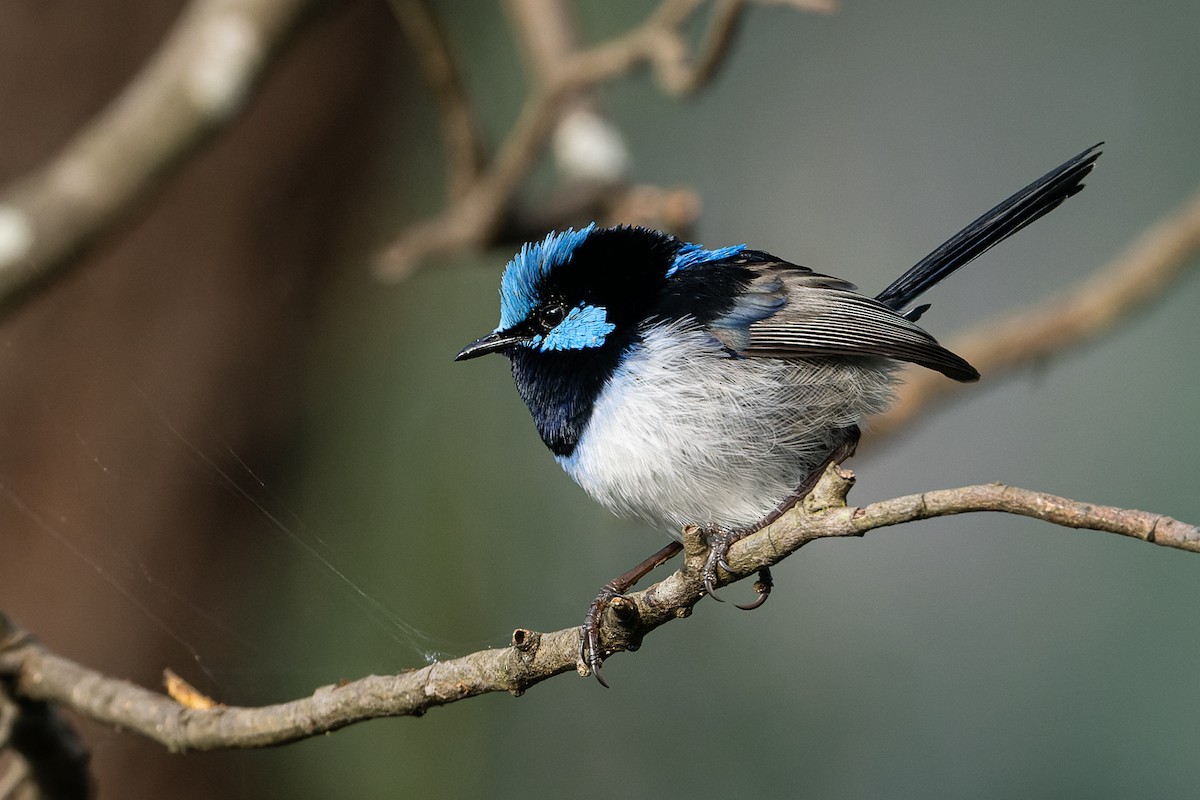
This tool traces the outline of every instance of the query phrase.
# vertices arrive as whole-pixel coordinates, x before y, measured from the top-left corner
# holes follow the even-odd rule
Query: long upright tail
[[[896,310],[902,310],[929,288],[995,245],[1049,212],[1083,188],[1082,180],[1092,169],[1100,153],[1101,142],[1074,157],[1022,189],[968,225],[908,270],[878,295],[876,300]],[[909,316],[914,319],[925,309],[921,307]]]

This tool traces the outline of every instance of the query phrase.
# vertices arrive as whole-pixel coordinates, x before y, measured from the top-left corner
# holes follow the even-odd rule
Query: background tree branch
[[[574,627],[546,634],[518,628],[509,647],[484,650],[395,675],[373,676],[317,689],[310,697],[259,708],[232,707],[188,708],[165,695],[102,674],[54,654],[0,616],[0,675],[26,700],[53,702],[95,721],[138,732],[175,752],[272,746],[324,734],[371,718],[420,715],[432,708],[487,693],[507,692],[516,696],[548,678],[574,669],[587,674],[578,660],[580,631]],[[1160,514],[1091,504],[997,483],[931,491],[856,507],[846,506],[846,496],[853,484],[853,474],[832,466],[809,498],[774,524],[737,543],[729,553],[734,574],[721,573],[720,585],[731,584],[779,562],[815,539],[860,536],[878,529],[936,517],[987,511],[1022,515],[1064,527],[1113,533],[1188,552],[1200,552],[1200,528]],[[613,602],[606,615],[601,636],[609,653],[639,648],[645,635],[672,620],[687,616],[705,594],[700,576],[706,550],[698,530],[685,531],[685,560],[681,568],[654,585]]]
[[[988,379],[1002,377],[1027,367],[1043,364],[1052,358],[1110,333],[1112,329],[1156,300],[1200,261],[1200,190],[1178,208],[1140,233],[1116,259],[1075,285],[1023,309],[1011,311],[951,338],[946,346],[974,365]],[[927,370],[908,369],[891,410],[873,419],[868,434],[873,440],[895,432],[960,392],[964,385],[946,381]]]
[[[545,230],[577,220],[634,221],[677,230],[698,218],[701,196],[693,189],[629,185],[624,175],[614,186],[571,188],[532,209],[517,208],[519,192],[535,166],[553,146],[556,132],[573,109],[591,102],[596,88],[642,69],[650,71],[665,95],[684,98],[706,86],[722,65],[752,3],[742,0],[664,0],[643,24],[607,42],[581,48],[568,3],[551,0],[511,0],[514,35],[532,46],[545,41],[538,26],[565,21],[552,54],[531,68],[531,87],[517,122],[489,160],[489,144],[477,125],[464,78],[470,65],[456,57],[431,3],[421,0],[392,0],[392,6],[437,101],[446,151],[449,204],[442,213],[401,232],[379,270],[390,281],[411,273],[430,257],[544,235]],[[0,310],[10,313],[53,278],[79,262],[78,255],[124,220],[236,115],[252,86],[269,71],[270,55],[316,4],[295,0],[257,1],[195,0],[145,69],[48,164],[0,193]],[[517,630],[511,647],[479,653],[394,676],[375,677],[319,690],[310,698],[264,708],[183,709],[176,701],[131,683],[122,684],[61,658],[18,632],[0,648],[0,671],[8,673],[9,704],[0,697],[0,744],[15,744],[3,719],[34,723],[25,730],[48,734],[59,755],[72,753],[73,735],[53,710],[59,700],[107,724],[128,725],[174,749],[252,747],[296,739],[379,715],[416,715],[431,707],[483,692],[517,692],[573,667],[578,634],[571,628],[548,634]],[[1051,301],[1005,317],[948,343],[993,376],[1008,373],[1094,340],[1179,283],[1200,247],[1200,199],[1199,195],[1147,232],[1109,267]],[[51,412],[38,417],[10,413],[8,420],[40,444],[24,448],[30,453],[55,450],[90,467],[75,473],[63,465],[34,472],[19,466],[0,476],[4,482],[30,474],[29,485],[43,485],[52,502],[29,504],[49,513],[53,523],[100,535],[128,529],[111,516],[101,525],[79,521],[69,503],[102,469],[127,481],[100,486],[105,499],[141,476],[108,445],[93,452],[94,442],[128,441],[131,450],[146,449],[146,463],[155,460],[143,441],[121,426],[92,428],[86,420],[112,413],[98,398],[96,372],[113,371],[119,387],[156,385],[162,374],[81,368],[97,362],[95,350],[82,349],[77,361],[47,358],[10,326],[4,343],[8,351],[40,362],[40,373],[78,374],[76,384],[23,391],[31,403]],[[741,572],[752,573],[756,564],[772,563],[813,537],[857,535],[883,525],[948,514],[990,510],[1119,533],[1181,549],[1196,551],[1196,528],[1159,515],[1088,505],[995,484],[914,495],[848,510],[826,500],[809,509],[822,528],[814,535],[801,519],[792,530],[782,522],[766,538],[752,538],[733,549],[733,564]],[[699,598],[692,565],[615,606],[605,632],[615,651],[636,645],[654,625],[685,615]],[[167,332],[150,324],[115,337],[123,350],[157,336],[170,360],[195,362],[201,385],[181,383],[178,394],[192,399],[213,395],[229,375],[265,370],[206,358],[179,321],[201,315],[203,292],[186,286],[186,313],[154,305],[189,347],[173,347]],[[913,372],[892,415],[878,420],[871,433],[884,435],[933,408],[955,389],[929,376]],[[259,213],[257,192],[286,194],[297,184],[264,180],[239,194],[255,199],[237,215],[259,234],[264,218],[284,219],[281,227],[316,232],[315,224],[293,224],[277,205],[268,215]],[[97,332],[96,318],[82,315],[104,305],[109,296],[85,293],[76,306],[63,305],[60,316],[15,320],[59,336],[70,318]],[[229,452],[258,481],[260,466],[249,455],[262,439],[219,433],[210,441],[184,442],[202,460],[216,447]],[[295,256],[289,250],[246,250],[251,268],[209,275],[227,293],[248,275],[264,275],[261,265],[287,262]],[[254,314],[264,310],[262,298],[281,298],[307,282],[299,270],[255,283],[245,279],[245,296],[257,298]],[[171,515],[213,503],[171,504],[173,495],[146,481],[136,490],[166,510],[146,528],[167,531]],[[148,402],[172,430],[206,430],[206,423],[155,396]],[[114,305],[115,313],[133,319],[154,302],[143,273],[127,281],[144,305]],[[0,760],[0,797],[11,787],[4,781],[54,773],[63,762],[32,758],[33,772],[5,774]],[[143,572],[148,587],[157,565],[144,554],[164,548],[136,549],[124,538],[127,560]],[[148,683],[154,679],[92,652],[81,660]],[[753,117],[733,120],[769,127],[771,115],[786,114],[786,108],[759,103]],[[77,394],[86,414],[69,417],[52,400],[64,394]],[[80,648],[81,637],[55,636],[53,615],[32,625],[39,633]],[[776,4],[809,10],[830,10],[831,4],[817,0],[776,0]],[[240,350],[264,337],[233,328],[228,338]],[[11,394],[32,384],[10,366],[5,376]],[[225,261],[206,241],[176,247]],[[177,582],[170,587],[207,612],[205,600]],[[177,486],[194,487],[204,481],[160,469]],[[225,419],[240,420],[223,392],[215,402]],[[329,148],[313,144],[304,171],[322,161]],[[218,328],[243,316],[227,309],[212,316]],[[204,531],[214,542],[236,526],[213,524]],[[315,657],[305,666],[319,675],[338,674]],[[867,131],[857,152],[883,152]],[[348,59],[349,48],[319,62],[327,69]],[[125,638],[112,635],[111,648],[143,651]],[[238,695],[244,687],[223,674],[218,686]],[[191,642],[208,657],[217,644],[198,638]],[[789,81],[814,74],[815,62],[806,62]],[[187,626],[172,621],[163,630],[194,635]],[[330,218],[328,207],[312,200],[315,217]],[[190,552],[174,538],[170,549],[186,560]],[[86,776],[85,758],[64,765]],[[254,664],[253,673],[274,676],[271,665]],[[760,66],[765,85],[779,64]],[[178,274],[209,272],[180,262]],[[1069,92],[1053,99],[1056,108],[1070,106]],[[334,96],[347,94],[363,81],[349,81]],[[146,649],[143,661],[158,665],[162,658]],[[86,617],[97,630],[107,630],[94,613]],[[98,351],[106,368],[115,349]],[[853,125],[854,115],[844,115],[836,125]],[[886,78],[874,75],[857,81],[886,83]],[[15,514],[14,530],[30,520]],[[277,129],[292,133],[291,117]],[[328,237],[313,232],[313,242],[324,243]],[[693,540],[689,563],[694,565],[697,549]],[[280,364],[272,355],[258,364]],[[463,302],[461,292],[448,302]],[[385,600],[401,608],[403,600]]]
[[[234,117],[278,48],[314,0],[193,0],[150,62],[129,85],[48,164],[0,191],[0,313],[12,313],[24,300],[75,263],[76,256],[130,212],[186,158]]]
[[[379,141],[380,107],[398,101],[389,73],[398,36],[387,8],[371,0],[324,4],[163,0],[100,0],[85,7],[0,0],[0,97],[0,175],[13,182],[0,205],[0,249],[13,258],[0,282],[8,290],[0,351],[0,424],[6,443],[0,454],[0,605],[79,659],[145,683],[207,629],[195,619],[170,632],[182,616],[235,596],[211,577],[212,553],[256,525],[260,512],[211,494],[212,483],[197,477],[197,453],[180,443],[201,431],[223,441],[213,460],[272,476],[269,454],[295,431],[297,382],[319,275],[332,273],[333,249],[362,194],[361,177]],[[186,764],[133,737],[113,738],[86,723],[78,726],[94,755],[87,768],[107,796],[176,798],[232,796],[245,781],[230,774],[226,756]],[[68,776],[41,746],[68,729],[42,723],[57,716],[20,703],[21,737],[0,737],[0,789],[21,792],[41,775]],[[145,627],[122,619],[128,609],[155,606],[163,616]],[[228,644],[211,638],[202,645],[206,679]],[[42,268],[69,277],[40,292]],[[244,553],[225,561],[256,569],[257,555]],[[105,561],[119,550],[123,564]],[[147,480],[133,477],[152,464]]]
[[[15,310],[28,295],[45,285],[96,237],[108,230],[177,164],[230,119],[311,0],[194,0],[158,53],[127,89],[48,165],[0,192],[0,313]],[[483,142],[452,53],[435,12],[422,0],[390,0],[418,55],[442,113],[453,203],[441,216],[414,225],[384,254],[379,274],[395,280],[435,253],[485,245],[507,215],[512,197],[544,147],[550,132],[581,94],[646,62],[654,66],[664,91],[677,97],[695,92],[710,80],[731,42],[747,0],[720,0],[712,10],[693,64],[680,28],[703,4],[698,0],[666,0],[644,23],[624,35],[581,52],[574,51],[574,24],[567,5],[559,0],[509,0],[516,30],[529,53],[536,85],[498,157],[485,169]],[[1199,193],[1139,237],[1122,255],[1090,278],[1052,298],[955,336],[948,344],[986,374],[1000,376],[1096,338],[1165,291],[1191,265],[1200,246],[1200,197]],[[910,370],[893,408],[873,422],[869,436],[882,438],[963,389],[925,371]],[[664,217],[674,224],[688,224],[698,213],[698,200],[688,191],[636,187],[613,206],[621,219]],[[827,13],[837,9],[832,0],[780,0],[796,9]],[[561,216],[582,215],[594,197],[577,198],[559,207]],[[563,223],[557,216],[536,218],[539,230]]]
[[[375,274],[386,282],[401,280],[430,259],[467,248],[478,248],[494,242],[510,214],[516,192],[543,152],[553,131],[582,95],[600,85],[648,64],[654,69],[662,90],[676,97],[695,92],[710,79],[726,50],[746,2],[722,3],[712,15],[698,64],[693,66],[680,28],[703,6],[702,0],[665,0],[643,23],[615,38],[581,50],[567,50],[573,42],[571,17],[565,4],[556,0],[513,0],[508,4],[534,73],[534,81],[516,121],[496,155],[460,197],[440,214],[407,227],[377,258]],[[830,12],[836,7],[830,0],[792,0],[789,5],[812,11]]]
[[[522,241],[539,237],[543,232],[595,214],[596,196],[576,196],[502,237],[500,228],[510,216],[513,196],[547,143],[550,133],[591,89],[650,63],[664,92],[675,97],[691,94],[709,82],[724,57],[749,1],[721,0],[713,6],[694,59],[681,28],[704,4],[698,0],[666,0],[639,26],[621,36],[583,51],[576,50],[573,19],[569,7],[560,0],[508,0],[507,7],[530,63],[534,88],[495,162],[478,173],[478,182],[465,188],[457,181],[459,200],[436,217],[412,225],[381,255],[376,274],[389,281],[402,279],[430,258],[464,248],[484,247],[506,237]],[[947,344],[993,380],[1099,338],[1160,296],[1195,264],[1200,245],[1200,193],[1196,193],[1179,208],[1143,232],[1121,255],[1082,282],[1028,308],[1011,311],[951,338]],[[891,409],[873,420],[867,435],[873,441],[891,434],[965,389],[928,371],[909,368]],[[617,201],[607,198],[615,218],[626,223],[665,218],[665,226],[689,224],[699,214],[699,200],[685,190],[668,191],[638,186]],[[826,0],[779,0],[779,4],[813,12],[831,13],[837,5]]]
[[[459,67],[459,61],[455,58],[441,22],[432,6],[425,0],[389,0],[398,21],[411,42],[439,108],[443,138],[446,144],[448,180],[451,201],[464,195],[476,179],[485,161],[486,145],[470,102]]]

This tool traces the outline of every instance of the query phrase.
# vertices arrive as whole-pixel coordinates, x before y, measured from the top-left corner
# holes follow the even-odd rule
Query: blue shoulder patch
[[[775,315],[787,305],[788,297],[787,288],[781,279],[756,279],[737,296],[733,305],[728,312],[711,323],[711,328],[721,341],[734,350],[740,352],[750,345],[750,325]]]
[[[502,276],[500,292],[501,308],[501,318],[497,331],[509,328],[524,320],[538,303],[537,287],[541,280],[554,268],[568,261],[574,251],[594,230],[596,223],[592,223],[578,231],[571,229],[561,232],[551,232],[541,242],[526,243],[508,264]]]
[[[727,258],[741,252],[747,248],[745,244],[734,245],[712,250],[705,249],[700,245],[692,243],[684,243],[677,252],[671,266],[666,273],[668,278],[678,271],[695,265]]]
[[[602,346],[608,334],[612,332],[616,326],[607,320],[606,310],[602,307],[587,305],[582,305],[572,309],[562,321],[544,336],[534,337],[528,344],[541,351],[594,348]]]

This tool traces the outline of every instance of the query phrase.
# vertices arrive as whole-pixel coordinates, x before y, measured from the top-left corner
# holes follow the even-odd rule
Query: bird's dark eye
[[[567,310],[564,304],[558,303],[547,306],[541,314],[541,320],[547,330],[553,329],[567,316]]]

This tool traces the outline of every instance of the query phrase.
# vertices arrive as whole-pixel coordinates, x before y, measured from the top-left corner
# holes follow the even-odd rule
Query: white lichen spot
[[[33,245],[34,239],[33,229],[26,213],[12,206],[2,205],[0,209],[0,266],[7,265],[25,257]]]
[[[233,113],[240,105],[252,72],[251,65],[260,58],[262,44],[253,27],[243,16],[229,12],[209,21],[200,34],[200,41],[186,84],[190,97],[196,105],[211,113],[222,116]]]
[[[557,167],[567,178],[605,182],[614,182],[620,180],[630,167],[630,155],[620,131],[606,119],[586,108],[575,108],[566,114],[557,127],[553,139],[553,152]]]

